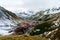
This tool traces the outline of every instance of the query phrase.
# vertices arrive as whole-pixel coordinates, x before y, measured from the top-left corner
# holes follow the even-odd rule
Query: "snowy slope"
[[[9,29],[11,29],[13,28],[9,26],[11,25],[15,26],[15,22],[14,24],[13,19],[16,19],[17,17],[15,14],[7,10],[2,7],[0,7],[0,35],[8,35],[9,33],[8,34]]]

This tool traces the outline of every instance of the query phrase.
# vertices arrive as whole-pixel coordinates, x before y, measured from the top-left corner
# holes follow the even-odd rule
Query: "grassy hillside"
[[[44,38],[36,36],[29,36],[17,35],[11,35],[9,36],[0,36],[0,40],[49,40],[46,38]]]

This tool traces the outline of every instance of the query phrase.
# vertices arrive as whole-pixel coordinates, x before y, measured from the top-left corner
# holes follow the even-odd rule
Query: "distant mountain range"
[[[21,12],[17,14],[18,16],[22,18],[29,19],[30,16],[34,14],[34,12],[32,11],[29,11],[25,12]]]

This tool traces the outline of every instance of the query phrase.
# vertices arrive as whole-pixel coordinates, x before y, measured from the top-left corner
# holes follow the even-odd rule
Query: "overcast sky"
[[[60,6],[60,0],[0,0],[0,6],[1,6],[11,11],[18,11],[18,10],[22,11],[23,9],[23,11],[30,10],[35,10],[33,11],[38,10],[45,9],[49,8],[58,7]]]

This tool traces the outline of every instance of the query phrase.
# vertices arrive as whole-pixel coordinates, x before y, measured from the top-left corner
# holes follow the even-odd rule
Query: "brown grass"
[[[0,40],[49,40],[46,38],[44,38],[36,36],[30,36],[18,35],[11,35],[9,36],[0,36]]]

